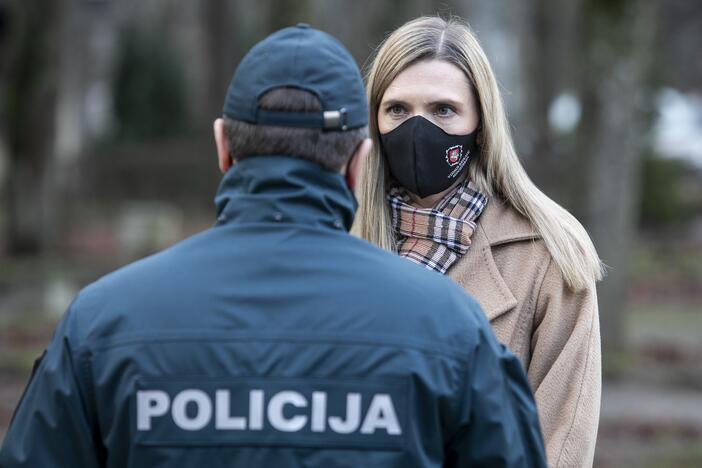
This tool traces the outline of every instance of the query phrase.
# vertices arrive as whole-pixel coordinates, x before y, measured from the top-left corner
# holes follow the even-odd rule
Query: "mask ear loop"
[[[476,145],[478,150],[478,154],[482,154],[483,150],[484,137],[483,136],[483,121],[484,123],[482,108],[482,101],[477,91],[477,87],[473,84],[471,84],[473,95],[476,102],[476,108],[478,116],[478,124],[476,130]]]

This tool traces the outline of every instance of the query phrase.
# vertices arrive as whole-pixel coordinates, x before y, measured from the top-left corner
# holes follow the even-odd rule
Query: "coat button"
[[[223,222],[226,221],[227,217],[225,214],[220,214],[217,219],[219,222]]]
[[[341,229],[343,225],[342,224],[341,220],[337,220],[339,219],[335,220],[333,224],[337,229]]]
[[[283,217],[282,213],[278,212],[277,212],[275,213],[274,214],[274,219],[277,223],[278,222],[282,221]]]

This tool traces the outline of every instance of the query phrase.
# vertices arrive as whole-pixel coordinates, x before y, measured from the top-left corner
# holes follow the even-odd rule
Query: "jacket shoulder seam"
[[[199,336],[166,336],[156,337],[152,336],[132,337],[127,337],[106,343],[95,343],[93,348],[87,343],[80,347],[80,352],[101,352],[114,348],[136,344],[159,342],[200,341],[205,339],[209,342],[216,341],[239,341],[243,342],[250,341],[283,341],[293,343],[326,343],[367,346],[381,346],[411,349],[430,354],[445,356],[461,362],[469,359],[463,352],[453,349],[442,349],[422,343],[413,343],[400,340],[382,340],[365,337],[361,339],[355,339],[351,337],[336,336],[320,337],[290,336],[254,336],[220,337],[203,334]]]

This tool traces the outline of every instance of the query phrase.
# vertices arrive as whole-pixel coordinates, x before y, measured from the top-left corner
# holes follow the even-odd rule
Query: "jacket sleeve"
[[[536,306],[534,329],[531,345],[531,359],[528,371],[530,382],[534,390],[545,440],[549,465],[555,467],[591,467],[593,463],[599,418],[601,390],[601,356],[599,322],[596,292],[594,283],[580,291],[574,292],[567,287],[556,264],[551,260],[541,286]]]
[[[521,363],[507,348],[497,342],[490,332],[480,330],[481,339],[467,373],[466,386],[459,396],[458,414],[461,420],[458,430],[449,441],[446,466],[461,467],[488,466],[493,467],[546,467],[546,461],[543,442],[534,400]]]
[[[4,468],[27,467],[84,467],[88,468],[100,466],[96,454],[93,432],[87,414],[86,407],[76,370],[75,356],[70,339],[71,309],[67,314],[57,328],[50,344],[42,357],[35,365],[35,369],[16,410],[0,451],[0,465]]]

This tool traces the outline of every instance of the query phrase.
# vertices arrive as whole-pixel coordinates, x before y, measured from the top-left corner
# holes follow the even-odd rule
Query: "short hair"
[[[287,127],[264,125],[257,125],[224,117],[225,131],[229,142],[230,156],[233,160],[241,160],[258,155],[286,155],[314,162],[329,170],[338,171],[344,166],[363,139],[367,138],[368,132],[367,126],[345,131]],[[283,87],[268,91],[259,98],[259,105],[261,109],[276,111],[301,112],[321,112],[323,108],[317,96],[310,92],[295,88]]]

